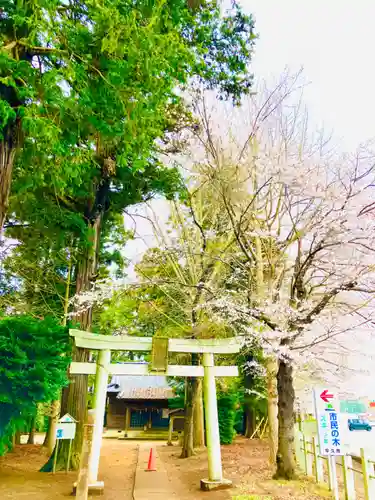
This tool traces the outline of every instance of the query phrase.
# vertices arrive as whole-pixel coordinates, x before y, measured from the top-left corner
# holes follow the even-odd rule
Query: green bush
[[[231,444],[236,434],[235,428],[236,416],[236,411],[238,407],[239,403],[239,396],[237,392],[229,392],[225,393],[218,393],[218,414],[219,424],[220,440],[221,444]]]
[[[26,316],[9,316],[0,318],[0,455],[9,444],[10,435],[17,429],[24,428],[32,416],[36,415],[38,403],[51,401],[56,397],[61,387],[67,384],[67,368],[70,361],[69,355],[69,340],[68,329],[60,326],[54,319],[50,318],[40,320]]]

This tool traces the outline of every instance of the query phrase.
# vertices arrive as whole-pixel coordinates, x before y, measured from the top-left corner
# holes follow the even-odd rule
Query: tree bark
[[[72,444],[71,457],[71,469],[78,471],[83,438],[83,426],[87,416],[88,375],[75,375],[69,376],[70,384],[62,391],[61,408],[61,414],[68,413],[77,420],[76,435]],[[87,244],[82,253],[77,265],[76,286],[76,294],[90,289],[97,273],[100,239],[101,224],[103,215],[101,211],[97,217],[89,222],[88,231],[89,236]],[[92,324],[92,308],[89,307],[82,311],[78,311],[74,318],[79,323],[82,330],[90,331]],[[57,470],[66,468],[69,448],[69,440],[62,440],[58,449],[57,466]],[[87,350],[74,346],[72,356],[72,361],[85,362],[89,361],[89,353]],[[41,470],[48,473],[51,469],[53,455]]]
[[[267,394],[268,398],[267,403],[269,437],[268,435],[270,453],[269,460],[272,465],[276,464],[276,460],[278,441],[278,399],[277,376],[278,367],[277,366],[277,361],[273,358],[268,358],[266,365],[267,377]]]
[[[276,463],[277,468],[274,478],[278,478],[290,480],[295,478],[294,439],[294,404],[295,394],[293,384],[293,369],[291,364],[280,359],[277,377],[278,403],[278,418],[279,426],[278,447]]]
[[[203,383],[202,379],[197,377],[195,383],[196,389],[194,395],[195,400],[193,405],[194,409],[193,420],[194,424],[193,431],[193,448],[203,448],[205,445],[204,419],[203,400]]]
[[[83,437],[83,425],[87,417],[88,375],[76,375],[71,377],[70,384],[67,388],[68,394],[64,402],[67,402],[67,408],[66,412],[70,414],[77,420],[76,435],[72,445],[71,458],[71,463],[74,470],[78,469],[82,447]],[[93,221],[90,221],[88,229],[89,233],[88,244],[78,262],[76,281],[76,294],[89,290],[97,274],[102,214],[101,212]],[[75,320],[79,322],[82,330],[90,331],[92,324],[92,307],[88,307],[84,311],[76,313]],[[89,361],[89,352],[85,349],[74,347],[72,360],[85,362]],[[60,448],[58,462],[65,467],[67,461],[69,444],[66,441]]]
[[[194,434],[194,405],[195,401],[194,394],[195,390],[196,378],[192,377],[188,377],[186,380],[185,405],[184,432],[183,446],[180,458],[188,458],[194,454],[194,440],[193,442]]]
[[[14,160],[18,146],[19,136],[19,127],[17,123],[12,126],[7,128],[4,132],[4,137],[0,142],[0,236],[2,233],[8,208]]]
[[[16,445],[20,445],[21,443],[21,433],[20,431],[16,431],[15,436],[15,440],[14,438],[15,444]]]
[[[188,458],[194,454],[194,428],[196,424],[194,417],[197,416],[196,407],[199,397],[202,399],[203,391],[202,386],[202,382],[199,381],[198,377],[188,377],[186,380],[185,407],[184,434],[184,439],[181,458]],[[196,353],[191,353],[191,361],[193,366],[199,365],[199,355]]]
[[[256,413],[251,400],[250,392],[254,387],[254,377],[252,374],[245,371],[244,374],[244,386],[245,390],[244,399],[245,427],[244,432],[245,437],[250,438],[253,434],[256,428]],[[250,362],[254,359],[252,355],[248,355],[246,358],[246,362]]]
[[[52,454],[56,443],[56,435],[57,423],[59,415],[60,409],[60,400],[56,400],[51,403],[51,414],[49,418],[48,428],[43,445],[43,446],[47,448],[49,454]]]
[[[36,420],[35,416],[31,418],[30,426],[29,435],[27,443],[28,444],[34,445],[35,443],[35,424]]]
[[[102,212],[94,220],[90,222],[88,227],[89,235],[87,248],[85,248],[81,257],[78,262],[76,281],[76,294],[84,292],[90,289],[93,281],[95,281],[97,273],[99,260],[100,240],[100,236],[102,224]],[[76,311],[78,312],[74,316],[75,321],[79,322],[81,330],[89,331],[91,330],[92,320],[92,307],[88,307],[82,312]]]
[[[76,435],[72,448],[72,457],[71,462],[74,469],[78,469],[83,439],[83,424],[86,420],[87,416],[88,375],[75,375],[68,386],[67,411],[70,414],[78,421]],[[97,273],[100,244],[100,237],[102,218],[103,213],[99,213],[95,219],[90,221],[88,229],[89,233],[88,241],[88,245],[84,250],[82,257],[79,259],[76,280],[76,293],[78,294],[90,289]],[[80,323],[80,329],[90,332],[92,324],[92,307],[89,307],[75,315],[75,320]],[[73,361],[89,361],[89,353],[84,349],[75,347],[73,351]],[[68,446],[61,447],[64,460],[64,466],[67,459]]]
[[[254,410],[250,403],[251,402],[246,402],[245,405],[245,430],[244,434],[246,438],[251,438],[254,432],[256,427],[255,422],[256,415]]]
[[[87,414],[87,405],[88,379],[86,375],[75,375],[70,377],[70,383],[68,387],[63,390],[61,405],[61,414],[69,413],[77,420],[76,435],[72,443],[70,468],[73,470],[79,470],[80,456],[82,447],[83,433],[83,425],[86,420]],[[61,470],[66,469],[69,449],[69,440],[61,440],[58,450],[58,455],[56,463],[56,470]],[[84,349],[75,347],[72,356],[73,361],[84,362],[88,362],[88,351]],[[56,448],[55,447],[49,460],[41,470],[43,472],[50,472],[52,469],[53,459]]]

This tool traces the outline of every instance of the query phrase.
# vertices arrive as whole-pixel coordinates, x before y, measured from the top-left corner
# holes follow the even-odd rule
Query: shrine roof
[[[167,377],[162,375],[138,376],[140,375],[113,375],[107,389],[107,393],[117,394],[116,399],[159,399],[169,399],[175,397],[172,387],[168,384]],[[143,364],[141,363],[130,363],[133,364]]]

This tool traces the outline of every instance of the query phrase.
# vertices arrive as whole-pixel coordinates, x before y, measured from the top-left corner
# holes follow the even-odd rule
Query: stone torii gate
[[[238,353],[242,345],[234,339],[210,339],[198,340],[186,339],[148,338],[125,336],[112,336],[100,335],[78,330],[70,330],[70,334],[74,339],[77,347],[98,351],[97,362],[71,362],[70,371],[72,375],[84,374],[96,376],[93,402],[94,416],[94,427],[92,441],[92,447],[89,464],[89,489],[101,489],[105,486],[103,482],[98,482],[98,472],[103,431],[108,379],[109,375],[159,375],[187,377],[203,377],[206,438],[208,457],[208,479],[201,479],[201,488],[207,490],[232,486],[231,481],[223,478],[221,456],[215,377],[238,376],[238,366],[214,366],[214,354],[229,354]],[[152,360],[150,364],[133,365],[129,364],[111,363],[111,353],[113,351],[125,351],[152,352]],[[202,353],[202,365],[197,366],[185,365],[168,365],[168,352],[179,353]]]

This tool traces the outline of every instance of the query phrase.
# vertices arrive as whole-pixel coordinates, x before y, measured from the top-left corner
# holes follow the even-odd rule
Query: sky
[[[375,32],[373,25],[375,17],[375,2],[363,0],[352,1],[348,0],[309,0],[304,2],[294,0],[241,0],[242,7],[249,13],[254,15],[256,23],[256,31],[259,35],[252,64],[255,80],[265,79],[271,82],[277,79],[287,66],[292,72],[304,67],[304,79],[309,82],[303,94],[308,108],[310,123],[319,127],[323,124],[326,132],[333,131],[334,137],[344,150],[349,151],[354,150],[360,142],[364,142],[375,136],[375,72],[373,66],[372,48],[374,44]],[[139,261],[145,250],[154,243],[151,226],[139,218],[137,224],[138,239],[128,244],[124,254],[133,261]],[[153,203],[154,209],[162,219],[166,217],[166,205],[161,200]],[[124,224],[132,228],[134,223],[127,217]]]
[[[241,4],[248,13],[253,13],[259,38],[256,43],[256,52],[253,64],[255,76],[268,79],[273,75],[278,76],[286,65],[295,71],[303,66],[305,78],[310,82],[305,91],[305,97],[311,119],[318,124],[324,123],[328,129],[333,129],[335,136],[342,139],[344,149],[352,150],[356,148],[357,144],[375,136],[375,74],[373,61],[375,2],[363,0],[308,0],[303,2],[296,0],[242,0]]]

